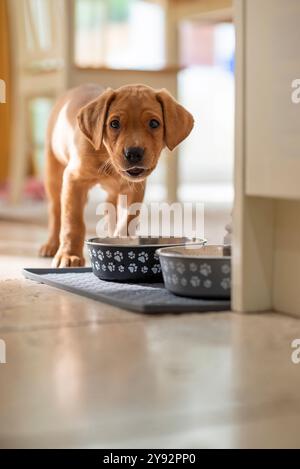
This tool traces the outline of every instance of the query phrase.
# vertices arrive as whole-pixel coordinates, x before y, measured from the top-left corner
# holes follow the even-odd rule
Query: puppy
[[[161,152],[166,145],[171,150],[189,135],[193,126],[193,118],[165,89],[155,90],[145,85],[132,85],[124,86],[116,90],[104,89],[97,85],[84,85],[69,91],[58,100],[50,117],[46,140],[46,189],[49,201],[49,237],[47,243],[40,248],[40,255],[44,257],[54,257],[53,267],[84,266],[83,248],[85,232],[83,214],[89,188],[99,183],[107,193],[107,201],[117,206],[119,194],[127,195],[128,206],[143,201],[146,179],[156,167]]]

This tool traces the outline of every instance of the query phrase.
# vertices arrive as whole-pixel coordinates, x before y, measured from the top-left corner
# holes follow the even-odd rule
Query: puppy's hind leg
[[[61,196],[62,182],[64,167],[56,158],[48,144],[46,151],[46,168],[45,187],[48,199],[48,222],[49,236],[47,242],[41,246],[39,253],[40,257],[53,257],[56,253],[59,247],[59,239],[61,219]]]

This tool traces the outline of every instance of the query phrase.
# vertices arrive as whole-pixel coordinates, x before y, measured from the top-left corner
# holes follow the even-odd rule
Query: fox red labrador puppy
[[[143,200],[147,176],[155,169],[162,149],[166,146],[171,150],[189,135],[193,126],[193,117],[165,89],[155,90],[145,85],[132,85],[124,86],[116,90],[104,89],[97,85],[84,85],[69,91],[56,103],[49,121],[46,143],[46,188],[49,201],[49,238],[46,244],[41,247],[40,255],[47,257],[55,256],[53,263],[54,267],[84,266],[83,248],[85,232],[83,214],[88,192],[91,187],[99,183],[107,193],[107,201],[117,206],[119,194],[127,195],[129,205]]]

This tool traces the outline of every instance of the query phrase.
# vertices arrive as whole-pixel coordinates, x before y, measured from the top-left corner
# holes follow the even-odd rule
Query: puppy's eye
[[[155,119],[151,119],[149,122],[149,126],[151,129],[155,129],[159,127],[160,125],[159,121],[158,121]]]
[[[115,119],[114,121],[113,119],[110,123],[110,127],[114,129],[120,129],[120,121]]]

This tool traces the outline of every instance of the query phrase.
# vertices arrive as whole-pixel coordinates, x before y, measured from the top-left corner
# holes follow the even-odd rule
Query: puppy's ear
[[[102,142],[104,127],[108,110],[111,103],[115,97],[115,92],[109,88],[104,92],[97,98],[82,108],[79,112],[77,116],[78,124],[80,129],[86,137],[96,150],[100,149]]]
[[[166,89],[163,89],[157,92],[157,99],[160,103],[162,107],[164,120],[165,132],[165,141],[168,148],[172,150],[187,137],[190,133],[192,129],[194,124],[194,120],[191,114],[172,97]]]

